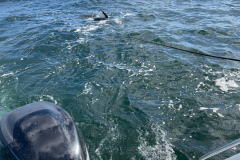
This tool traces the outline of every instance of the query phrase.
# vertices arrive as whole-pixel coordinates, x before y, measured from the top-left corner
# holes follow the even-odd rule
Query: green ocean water
[[[135,0],[127,1],[111,0],[89,0],[83,1],[71,0],[67,1],[35,0],[31,1],[23,0],[0,0],[0,117],[10,111],[23,105],[38,101],[48,101],[57,104],[65,109],[73,118],[77,127],[81,130],[89,152],[90,158],[96,160],[192,160],[197,159],[208,152],[234,140],[240,138],[240,68],[240,63],[200,56],[139,41],[132,38],[138,38],[163,43],[193,51],[199,51],[212,55],[240,59],[240,0],[215,0],[211,1],[201,0],[149,0],[145,1]],[[102,22],[95,22],[92,18],[103,16],[101,10],[105,11],[118,25],[113,25]],[[222,159],[240,151],[240,147],[230,150],[212,158]],[[7,160],[12,160],[11,156],[1,145],[0,152],[0,159]]]

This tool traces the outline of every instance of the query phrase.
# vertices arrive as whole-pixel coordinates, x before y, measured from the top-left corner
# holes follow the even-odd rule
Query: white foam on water
[[[86,35],[87,34],[91,31],[92,31],[96,30],[100,27],[96,25],[86,25],[88,26],[83,26],[82,28],[82,32]]]
[[[217,111],[221,109],[219,108],[210,108],[204,107],[200,107],[199,110],[211,110],[215,113],[217,113],[219,117],[224,117],[222,114],[217,112]]]
[[[138,75],[139,72],[138,72],[137,68],[132,68],[124,64],[120,64],[112,63],[99,62],[99,63],[104,65],[107,66],[107,69],[111,69],[116,68],[120,70],[126,70],[130,73],[131,73],[133,74],[128,77],[130,77],[136,75]]]
[[[183,108],[182,104],[180,104],[178,109],[176,110],[181,110]]]
[[[133,16],[135,14],[131,13],[127,13],[123,16]]]
[[[138,150],[141,155],[147,160],[174,160],[176,159],[176,155],[174,154],[173,145],[167,140],[166,136],[167,134],[161,129],[160,125],[156,124],[151,124],[151,126],[152,130],[155,135],[155,143],[154,145],[150,145],[147,140],[146,137],[148,133],[144,133],[141,131],[139,131],[139,135],[140,133],[138,140],[139,138],[140,145],[138,146]]]
[[[199,89],[203,86],[204,87],[205,86],[204,82],[200,82],[197,86],[198,87],[194,90],[199,91],[201,91],[201,89]]]
[[[115,126],[114,126],[108,130],[107,134],[106,134],[105,138],[103,138],[99,144],[99,145],[95,151],[96,155],[98,156],[100,160],[102,160],[105,158],[102,158],[101,153],[102,153],[102,149],[105,150],[105,148],[103,148],[107,145],[105,144],[110,145],[114,145],[120,137],[120,133],[118,127],[118,126],[116,123]],[[109,150],[109,154],[112,155],[114,151],[115,152],[114,150],[113,150]],[[112,157],[111,158],[112,160]]]
[[[91,90],[92,92],[92,85],[88,82],[84,85],[84,89],[82,93],[86,95],[88,94],[92,94]]]
[[[175,109],[174,106],[173,102],[174,101],[170,100],[168,106],[168,108],[172,108]]]
[[[235,72],[230,72],[229,74],[230,76],[240,78],[240,71],[233,71]]]
[[[85,25],[87,26],[83,26],[81,27],[76,29],[75,32],[76,33],[80,33],[84,35],[84,37],[78,37],[80,38],[76,41],[80,43],[86,42],[85,41],[89,38],[86,36],[89,36],[91,31],[94,31],[98,29],[99,27],[99,25]]]
[[[128,16],[134,16],[136,14],[130,13],[120,13],[122,14],[121,18],[124,18]]]
[[[76,41],[79,43],[81,43],[85,42],[85,38],[81,38],[81,37]]]
[[[10,75],[14,75],[14,73],[13,72],[9,72],[9,73],[2,74],[0,77],[5,77]]]
[[[228,92],[229,89],[238,88],[239,87],[234,80],[227,80],[227,79],[223,77],[215,80],[217,86],[219,86],[222,91],[227,92]]]
[[[236,104],[236,105],[238,108],[240,112],[240,104]]]
[[[57,100],[53,98],[55,97],[48,95],[43,95],[40,97],[40,101],[44,101],[46,98],[50,100],[56,104],[57,104]]]

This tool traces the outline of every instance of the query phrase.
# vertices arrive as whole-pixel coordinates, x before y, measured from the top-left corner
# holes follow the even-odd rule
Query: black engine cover
[[[66,111],[57,105],[47,102],[36,102],[18,108],[14,110],[3,116],[1,121],[0,134],[0,139],[3,145],[8,148],[14,157],[19,160],[83,160],[88,159],[88,155],[86,147],[81,137],[79,142],[79,137],[76,128],[72,119]]]

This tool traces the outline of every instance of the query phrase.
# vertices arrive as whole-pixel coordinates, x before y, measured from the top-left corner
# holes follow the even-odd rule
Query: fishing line
[[[175,49],[177,50],[186,52],[195,54],[205,56],[219,59],[223,59],[228,60],[240,62],[240,59],[231,58],[225,57],[216,56],[203,53],[199,52],[192,51],[188,50],[175,47],[165,44],[159,43],[153,41],[143,40],[145,39],[136,38],[132,37],[132,39],[135,39],[143,42],[155,44],[163,46],[168,48]]]

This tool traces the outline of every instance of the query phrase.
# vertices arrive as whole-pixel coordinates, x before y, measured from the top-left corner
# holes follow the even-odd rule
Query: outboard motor
[[[85,143],[82,138],[78,136],[78,133],[75,126],[73,121],[69,114],[63,109],[57,105],[47,102],[36,102],[18,108],[4,115],[1,121],[0,126],[0,139],[2,143],[11,153],[17,160],[88,160],[89,158]]]

